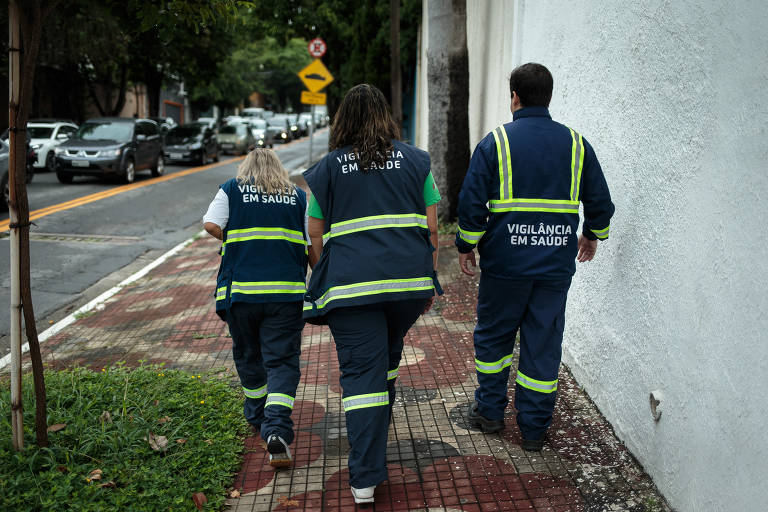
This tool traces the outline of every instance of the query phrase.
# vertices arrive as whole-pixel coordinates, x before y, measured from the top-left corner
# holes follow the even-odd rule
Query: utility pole
[[[9,161],[9,183],[10,199],[9,203],[10,225],[15,227],[10,227],[10,259],[11,273],[10,324],[11,346],[11,415],[13,448],[17,451],[23,450],[23,410],[21,392],[21,318],[22,310],[19,273],[19,253],[20,245],[18,223],[18,211],[16,207],[17,151],[18,147],[17,140],[18,136],[16,122],[18,112],[20,93],[20,54],[21,50],[19,6],[12,0],[9,4],[9,141],[10,148]]]
[[[402,112],[402,83],[400,59],[400,0],[390,0],[390,66],[392,114],[398,129],[402,132],[403,113]]]

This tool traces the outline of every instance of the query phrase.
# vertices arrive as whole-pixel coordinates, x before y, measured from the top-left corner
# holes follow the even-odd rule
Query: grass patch
[[[439,235],[455,235],[458,230],[458,221],[454,222],[446,223],[440,222],[438,225],[438,231]]]
[[[241,462],[242,440],[247,426],[242,414],[242,396],[227,383],[227,377],[212,374],[194,375],[157,366],[144,366],[134,369],[118,366],[96,372],[83,368],[46,372],[49,425],[66,424],[62,430],[50,433],[50,447],[41,449],[34,442],[34,407],[31,375],[26,375],[23,382],[25,450],[19,453],[12,450],[10,415],[10,388],[8,378],[0,383],[0,510],[66,510],[89,511],[122,510],[197,510],[192,500],[192,493],[202,492],[207,498],[206,510],[220,510],[225,500],[225,492]]]
[[[96,314],[98,312],[95,310],[90,310],[86,311],[80,312],[74,314],[74,318],[78,320],[90,317]]]

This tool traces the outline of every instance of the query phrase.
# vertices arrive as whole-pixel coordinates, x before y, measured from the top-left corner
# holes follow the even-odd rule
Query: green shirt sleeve
[[[441,200],[441,196],[435,182],[433,175],[430,171],[426,179],[424,184],[423,195],[424,200],[427,207],[433,205],[437,203]]]
[[[430,206],[437,203],[441,200],[441,196],[435,182],[431,170],[425,181],[423,191],[423,196],[426,206]],[[310,193],[309,197],[307,211],[308,216],[319,219],[324,219],[323,213],[318,203]]]
[[[324,219],[323,213],[318,203],[312,194],[309,194],[309,197],[307,211],[308,216],[318,219]]]

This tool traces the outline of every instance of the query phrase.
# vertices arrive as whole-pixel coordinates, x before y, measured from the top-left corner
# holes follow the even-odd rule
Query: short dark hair
[[[551,100],[553,87],[553,78],[549,70],[543,65],[536,63],[526,63],[515,68],[510,75],[510,95],[516,91],[522,106],[541,106],[548,107]]]

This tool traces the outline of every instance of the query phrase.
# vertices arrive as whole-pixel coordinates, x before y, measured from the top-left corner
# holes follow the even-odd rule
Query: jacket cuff
[[[457,234],[456,237],[455,244],[457,248],[459,253],[465,254],[471,252],[475,248],[475,244],[470,244],[465,241]]]

